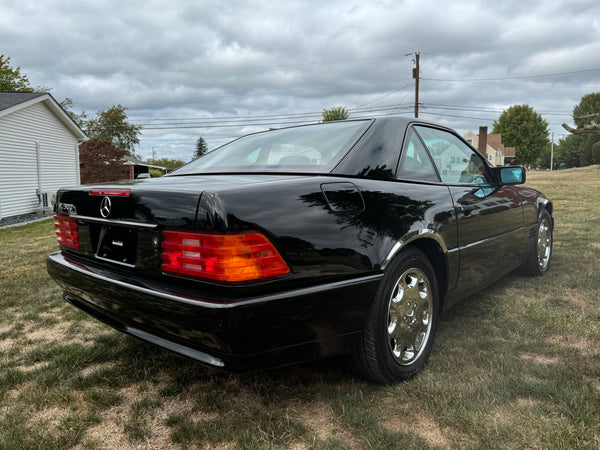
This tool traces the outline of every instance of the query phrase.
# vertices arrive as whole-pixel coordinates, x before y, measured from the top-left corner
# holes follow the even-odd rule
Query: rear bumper
[[[351,351],[359,338],[362,324],[383,275],[379,274],[253,297],[237,298],[217,297],[208,292],[180,293],[174,285],[166,285],[151,279],[129,278],[101,266],[72,260],[58,251],[47,257],[47,271],[63,289],[65,300],[94,317],[121,331],[198,361],[206,365],[232,371],[240,371],[304,361]]]

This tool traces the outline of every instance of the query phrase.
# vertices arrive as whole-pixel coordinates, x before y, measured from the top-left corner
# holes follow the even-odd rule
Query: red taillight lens
[[[94,188],[96,189],[90,189],[89,195],[94,196],[113,196],[130,197],[130,189],[117,189],[113,188],[101,189]]]
[[[279,253],[265,236],[257,233],[248,234],[218,235],[171,231],[164,231],[161,256],[162,262],[161,269],[165,272],[180,274],[220,281],[231,282],[236,282],[253,280],[285,274],[290,272],[289,268]]]
[[[59,244],[64,246],[78,250],[79,248],[78,232],[77,227],[77,221],[69,217],[56,215],[54,217],[55,221],[54,225],[56,229],[55,232],[57,236],[57,240]]]

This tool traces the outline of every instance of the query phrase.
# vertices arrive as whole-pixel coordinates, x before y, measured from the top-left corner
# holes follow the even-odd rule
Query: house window
[[[467,144],[468,142],[471,146],[473,143],[473,139],[469,139],[471,138],[467,139],[466,138]]]
[[[491,162],[493,162],[493,155],[491,154],[488,155],[488,160]]]

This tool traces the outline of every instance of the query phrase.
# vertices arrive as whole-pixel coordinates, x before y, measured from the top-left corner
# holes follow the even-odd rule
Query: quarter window
[[[402,156],[400,166],[398,172],[398,178],[405,178],[430,181],[439,181],[439,180],[427,151],[416,134],[411,130],[409,139]]]
[[[431,155],[443,182],[451,184],[489,184],[490,182],[486,164],[481,156],[453,134],[439,129],[417,126],[415,128]]]

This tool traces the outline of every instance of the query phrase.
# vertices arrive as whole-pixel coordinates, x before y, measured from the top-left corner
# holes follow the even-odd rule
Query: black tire
[[[387,269],[363,327],[362,339],[354,361],[355,368],[362,377],[379,384],[387,384],[409,379],[423,368],[431,352],[439,318],[439,297],[437,280],[432,266],[426,255],[416,248],[406,248],[392,261]]]
[[[532,276],[540,276],[547,272],[550,266],[552,253],[553,241],[553,224],[552,219],[549,213],[546,209],[542,209],[538,221],[538,225],[535,240],[529,254],[527,261],[522,267],[522,271],[525,275]]]

